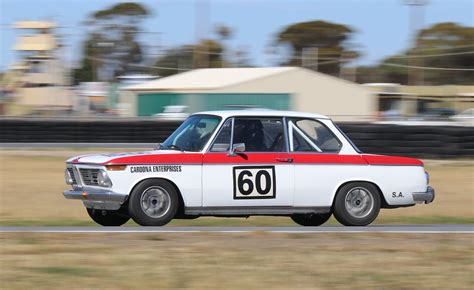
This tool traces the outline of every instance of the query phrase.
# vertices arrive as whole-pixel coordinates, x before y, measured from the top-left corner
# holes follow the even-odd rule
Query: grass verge
[[[0,235],[0,281],[5,289],[29,289],[34,288],[63,289],[66,284],[78,289],[91,288],[100,289],[109,288],[127,289],[134,288],[145,288],[252,289],[263,288],[292,289],[296,288],[377,289],[387,288],[406,289],[470,289],[474,288],[473,263],[474,246],[471,234],[448,234],[444,235],[424,234],[292,234],[255,232],[251,233],[220,234],[214,233],[186,234],[154,234],[150,233],[130,234],[54,234],[13,233]]]

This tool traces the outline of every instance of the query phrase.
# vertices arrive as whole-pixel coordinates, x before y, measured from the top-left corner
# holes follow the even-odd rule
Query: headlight
[[[111,187],[112,185],[112,183],[106,172],[104,170],[100,170],[97,177],[98,185],[102,187]]]
[[[65,169],[64,173],[65,177],[65,180],[66,184],[71,185],[72,185],[74,181],[68,169]]]
[[[428,185],[430,180],[430,176],[428,172],[426,171],[425,170],[426,182],[427,186]]]

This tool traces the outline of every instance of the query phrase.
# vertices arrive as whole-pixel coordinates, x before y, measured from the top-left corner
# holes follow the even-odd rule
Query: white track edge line
[[[220,231],[192,230],[182,230],[158,231],[160,230],[146,231],[124,230],[123,231],[103,230],[98,231],[96,230],[32,230],[17,230],[19,231],[11,230],[2,230],[0,233],[250,233],[257,232],[280,233],[291,233],[296,234],[300,233],[307,234],[330,233],[353,233],[390,233],[413,234],[474,234],[474,231],[459,231],[455,230],[451,231],[438,231],[434,230],[422,231],[409,231],[399,230],[377,231],[329,231],[325,230],[321,231],[289,231],[285,230],[277,231],[269,230],[271,231],[248,230],[224,230]]]

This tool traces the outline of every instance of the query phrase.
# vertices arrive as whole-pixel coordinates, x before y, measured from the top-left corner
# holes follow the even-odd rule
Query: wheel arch
[[[343,186],[347,185],[347,184],[360,182],[363,183],[367,183],[372,185],[376,188],[381,199],[381,208],[385,208],[389,207],[389,206],[382,191],[378,185],[374,182],[369,180],[360,179],[356,179],[354,180],[349,180],[345,181],[338,186],[336,190],[333,194],[331,206],[332,207],[334,206],[335,198],[337,194]]]
[[[165,181],[172,185],[176,191],[177,192],[179,201],[178,210],[177,214],[184,214],[185,202],[180,190],[178,186],[171,180],[166,178],[158,177],[146,177],[135,182],[134,184],[129,191],[129,193],[127,199],[124,204],[128,202],[131,195],[135,188],[140,184],[145,181],[152,180],[156,180]]]

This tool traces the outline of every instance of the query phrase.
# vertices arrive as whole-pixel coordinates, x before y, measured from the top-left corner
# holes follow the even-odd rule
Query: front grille
[[[91,169],[81,168],[79,169],[81,176],[82,180],[84,185],[98,186],[98,177],[99,169]]]
[[[72,167],[68,167],[67,169],[70,175],[73,182],[71,183],[73,184],[77,184],[77,182],[74,174],[73,169]]]

